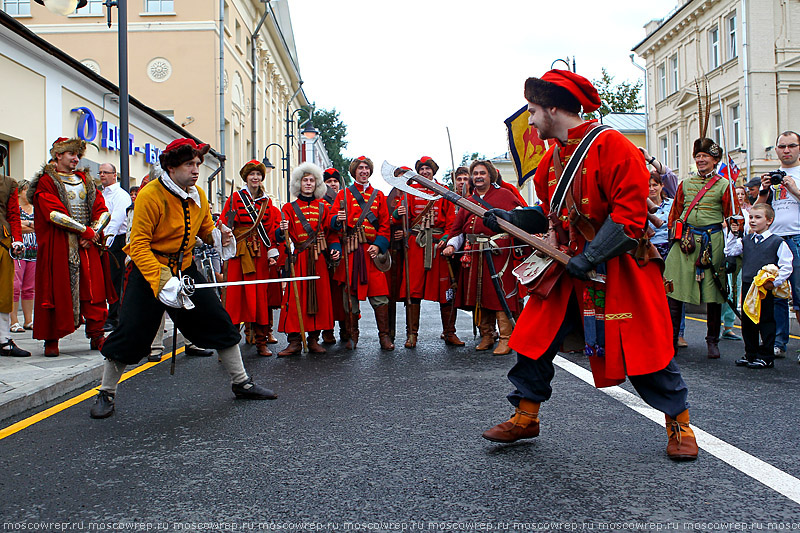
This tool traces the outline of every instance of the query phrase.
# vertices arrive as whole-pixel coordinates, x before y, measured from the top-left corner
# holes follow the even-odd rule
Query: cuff
[[[159,279],[157,295],[160,293],[164,286],[173,276],[171,270],[167,267],[162,265],[161,268]]]
[[[268,259],[269,258],[275,258],[279,257],[280,253],[278,249],[276,248],[270,248],[267,254]]]
[[[95,236],[96,234],[94,230],[90,227],[86,227],[86,229],[81,233],[81,237],[88,240],[92,240]]]
[[[387,238],[382,236],[377,236],[372,244],[373,244],[379,247],[380,251],[380,253],[384,253],[388,250],[389,242]]]
[[[334,217],[331,221],[331,228],[335,230],[336,231],[341,231],[342,229],[342,223],[338,219]]]
[[[330,246],[330,250],[333,251],[337,251],[341,256],[342,250],[341,244],[337,242],[338,243],[332,243]]]

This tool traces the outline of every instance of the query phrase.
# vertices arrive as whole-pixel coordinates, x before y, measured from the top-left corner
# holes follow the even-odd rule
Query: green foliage
[[[330,110],[322,109],[315,109],[310,106],[303,106],[302,110],[298,113],[300,125],[304,123],[309,118],[309,110],[313,113],[312,120],[314,127],[318,129],[322,137],[322,141],[334,167],[339,171],[348,185],[351,181],[348,168],[352,159],[344,157],[342,153],[349,143],[345,139],[347,132],[347,125],[341,121],[339,113],[335,108]]]
[[[603,116],[613,112],[618,113],[629,113],[636,112],[643,107],[639,101],[639,94],[643,86],[642,80],[638,80],[634,85],[629,82],[625,82],[615,85],[613,83],[614,78],[603,67],[601,79],[597,79],[592,82],[597,90],[603,103],[599,110],[593,113],[583,115],[587,118],[596,118],[601,115]]]

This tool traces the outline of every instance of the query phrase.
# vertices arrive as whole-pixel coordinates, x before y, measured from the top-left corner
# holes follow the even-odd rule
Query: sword
[[[270,283],[291,282],[320,279],[319,275],[294,277],[276,278],[227,282],[201,283],[195,283],[193,278],[185,274],[181,279],[180,287],[186,295],[191,296],[198,289],[225,287],[233,286],[252,285]]]

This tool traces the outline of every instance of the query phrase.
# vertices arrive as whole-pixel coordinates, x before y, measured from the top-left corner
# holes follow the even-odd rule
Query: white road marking
[[[723,461],[743,473],[799,504],[800,504],[800,479],[793,476],[755,457],[716,437],[692,424],[699,448]],[[650,407],[639,397],[617,386],[599,389],[598,390],[617,400],[626,406],[663,427],[665,423],[664,414]],[[560,356],[555,356],[554,364],[590,385],[594,386],[594,381],[590,371]]]

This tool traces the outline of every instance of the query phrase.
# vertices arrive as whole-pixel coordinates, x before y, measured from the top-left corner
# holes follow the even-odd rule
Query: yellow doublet
[[[129,244],[124,249],[150,285],[156,297],[163,286],[174,274],[168,266],[170,258],[157,254],[153,254],[153,250],[166,254],[178,254],[182,246],[184,253],[182,269],[188,268],[192,264],[193,251],[197,235],[206,242],[211,243],[211,233],[214,228],[214,224],[204,192],[197,186],[201,202],[200,207],[192,200],[188,198],[189,216],[188,234],[184,240],[185,230],[184,211],[182,201],[156,180],[143,187],[136,198]]]

